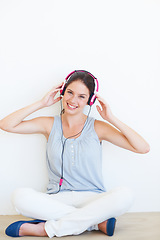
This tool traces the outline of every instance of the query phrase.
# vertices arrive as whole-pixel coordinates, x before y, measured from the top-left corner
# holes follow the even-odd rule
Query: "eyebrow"
[[[81,95],[87,96],[87,94],[78,94]],[[68,88],[68,90],[72,91],[72,92],[74,91]]]

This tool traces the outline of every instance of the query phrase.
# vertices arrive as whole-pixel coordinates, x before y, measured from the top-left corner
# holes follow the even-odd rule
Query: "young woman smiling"
[[[122,148],[138,153],[147,153],[149,150],[149,144],[136,132],[118,119],[112,112],[109,106],[101,96],[97,94],[95,90],[97,81],[91,73],[82,70],[78,70],[69,75],[65,84],[60,84],[55,87],[40,100],[11,114],[0,121],[0,128],[9,132],[24,134],[33,134],[37,133],[42,134],[47,138],[46,158],[49,178],[49,182],[46,193],[42,193],[30,188],[19,188],[15,190],[12,196],[12,201],[18,213],[31,218],[36,218],[36,220],[26,221],[19,221],[11,224],[6,230],[6,234],[13,237],[24,236],[47,236],[51,238],[55,236],[59,237],[69,235],[78,235],[85,231],[100,230],[111,237],[114,233],[116,217],[126,212],[132,204],[133,200],[132,191],[125,187],[121,187],[108,191],[105,189],[102,176],[102,141],[108,141]],[[60,116],[50,117],[39,117],[29,120],[23,120],[30,114],[42,108],[50,106],[61,100],[62,96],[63,110]],[[102,122],[84,114],[84,108],[87,104],[91,106],[95,102],[91,100],[96,96],[100,106],[96,107],[103,120]],[[57,98],[54,97],[60,90],[61,96]]]

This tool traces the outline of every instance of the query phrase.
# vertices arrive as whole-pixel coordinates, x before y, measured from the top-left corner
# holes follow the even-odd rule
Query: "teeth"
[[[73,105],[68,104],[69,107],[73,109],[77,108],[73,106],[71,106]]]

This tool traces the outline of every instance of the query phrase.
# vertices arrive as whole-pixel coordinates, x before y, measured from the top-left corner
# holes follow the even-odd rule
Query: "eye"
[[[78,96],[83,99],[85,98],[85,97],[81,95],[82,96]]]
[[[71,94],[73,93],[69,90],[68,89],[67,93]]]

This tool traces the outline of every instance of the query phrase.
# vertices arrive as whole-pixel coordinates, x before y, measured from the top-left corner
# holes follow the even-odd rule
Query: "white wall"
[[[83,0],[78,1],[72,0],[13,0],[0,0],[0,7],[0,119],[14,111],[40,99],[56,84],[64,80],[65,76],[74,69],[84,69],[89,71],[99,79],[100,85],[100,94],[108,101],[114,114],[131,127],[140,133],[150,143],[151,151],[146,155],[137,154],[121,149],[106,142],[103,143],[103,151],[104,165],[103,170],[105,183],[108,189],[121,185],[125,185],[132,188],[135,192],[136,199],[131,211],[160,211],[160,179],[159,175],[160,163],[159,145],[160,129],[159,125],[160,119],[160,108],[159,85],[160,73],[159,69],[160,63],[160,33],[159,29],[160,17],[160,1],[148,0],[129,1]],[[40,135],[23,135],[8,133],[0,130],[0,214],[16,214],[10,201],[10,197],[13,190],[18,187],[32,187],[41,191],[45,191],[48,179],[45,161],[45,153],[46,139]],[[58,103],[54,106],[40,110],[28,117],[28,119],[38,116],[59,114],[60,104]],[[94,105],[91,115],[100,118]]]

